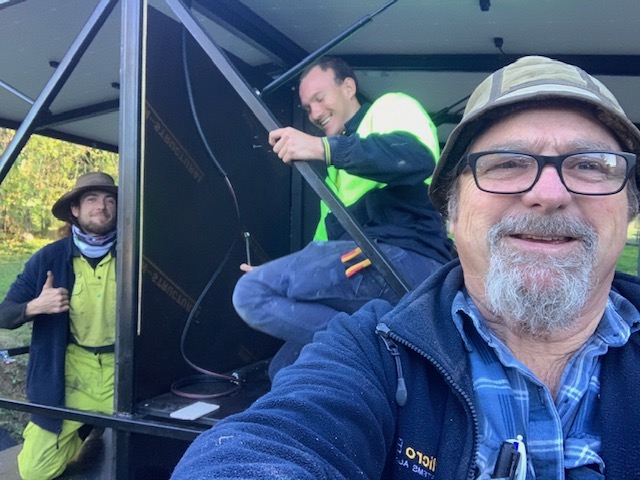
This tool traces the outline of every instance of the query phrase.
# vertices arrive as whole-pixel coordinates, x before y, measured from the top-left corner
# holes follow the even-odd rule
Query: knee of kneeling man
[[[56,465],[56,466],[44,464],[40,462],[31,462],[27,463],[18,463],[18,469],[20,476],[23,480],[43,480],[56,478],[63,473],[66,468],[66,465]]]

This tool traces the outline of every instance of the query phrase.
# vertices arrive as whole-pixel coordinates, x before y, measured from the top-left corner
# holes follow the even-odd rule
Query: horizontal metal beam
[[[193,1],[192,8],[206,16],[272,59],[277,64],[284,67],[297,63],[309,53],[307,52],[277,29],[267,22],[238,0],[217,0],[213,2],[207,1],[202,3]]]
[[[46,128],[36,129],[35,133],[39,135],[89,147],[116,153],[118,152],[118,145],[94,140],[90,138],[82,137],[77,135],[69,134],[57,130]],[[0,118],[0,127],[16,130],[20,127],[21,123],[16,121]]]
[[[4,358],[7,357],[13,357],[29,353],[30,349],[29,344],[24,346],[16,347],[11,347],[4,349],[0,351],[0,357]]]
[[[31,105],[33,105],[34,102],[35,101],[20,91],[9,84],[5,82],[0,79],[0,87],[1,87],[12,93],[27,103]]]
[[[9,399],[0,398],[0,408],[25,412],[59,419],[72,420],[91,425],[134,433],[191,441],[210,426],[206,426],[201,429],[191,428],[165,423],[151,421],[132,415],[125,415],[121,414],[107,415],[39,404]]]
[[[46,113],[54,100],[79,62],[81,58],[111,13],[117,0],[101,0],[95,8],[85,24],[72,43],[52,75],[29,110],[19,128],[0,157],[0,185],[8,173],[8,172],[31,135],[37,127],[39,118]]]
[[[341,55],[354,69],[392,71],[433,71],[456,72],[475,72],[490,73],[514,61],[522,56],[531,55],[532,52],[504,55],[498,54],[396,55]],[[557,53],[544,55],[552,58],[581,67],[592,75],[623,76],[640,76],[640,55],[569,55]]]
[[[44,116],[38,124],[38,128],[46,127],[79,121],[85,119],[98,117],[113,112],[118,111],[119,107],[119,99],[114,99],[82,107],[80,107],[63,112]]]

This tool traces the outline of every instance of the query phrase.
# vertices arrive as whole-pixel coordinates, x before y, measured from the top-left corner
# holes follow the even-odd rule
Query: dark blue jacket
[[[27,372],[27,397],[31,402],[60,407],[65,405],[64,393],[65,389],[64,379],[65,353],[69,338],[69,313],[63,313],[37,316],[33,320],[33,327]],[[54,278],[54,287],[63,287],[72,292],[75,279],[72,262],[74,249],[71,235],[44,247],[34,254],[25,265],[24,269],[11,286],[4,301],[0,305],[0,328],[16,328],[24,322],[24,311],[28,302],[40,295],[47,276],[47,271],[52,271]],[[58,434],[61,428],[62,420],[32,414],[32,421],[43,428]]]
[[[457,260],[442,268],[401,301],[395,309],[383,301],[373,301],[352,316],[340,315],[304,349],[298,362],[277,375],[272,390],[244,412],[224,420],[197,438],[174,471],[173,479],[242,478],[322,479],[439,479],[457,480],[474,478],[478,439],[478,421],[468,356],[450,314],[453,298],[462,285],[462,272]],[[640,479],[640,459],[634,450],[640,441],[640,413],[636,407],[640,393],[640,333],[635,333],[624,347],[611,349],[604,358],[601,379],[601,408],[603,451],[607,479]],[[640,281],[635,277],[617,274],[613,287],[640,309]]]

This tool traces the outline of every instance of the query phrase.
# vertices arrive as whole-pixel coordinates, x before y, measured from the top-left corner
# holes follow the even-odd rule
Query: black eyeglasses
[[[623,189],[636,162],[636,155],[631,153],[604,151],[589,151],[572,153],[556,156],[546,156],[510,151],[487,151],[468,154],[467,161],[479,189],[489,193],[506,194],[518,194],[531,190],[538,180],[545,165],[550,164],[554,165],[563,184],[570,192],[583,195],[609,195],[617,193]]]

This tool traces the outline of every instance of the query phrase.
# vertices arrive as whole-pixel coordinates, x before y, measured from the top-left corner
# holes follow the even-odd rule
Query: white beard
[[[592,286],[592,270],[598,247],[598,236],[594,229],[582,221],[559,215],[542,217],[533,213],[516,217],[507,217],[491,228],[487,234],[490,251],[490,267],[486,280],[486,295],[489,309],[499,318],[512,321],[523,330],[535,335],[542,335],[571,328],[586,303]],[[526,253],[516,250],[508,250],[503,241],[504,236],[525,233],[538,236],[565,236],[579,239],[580,247],[568,255],[562,256]]]

